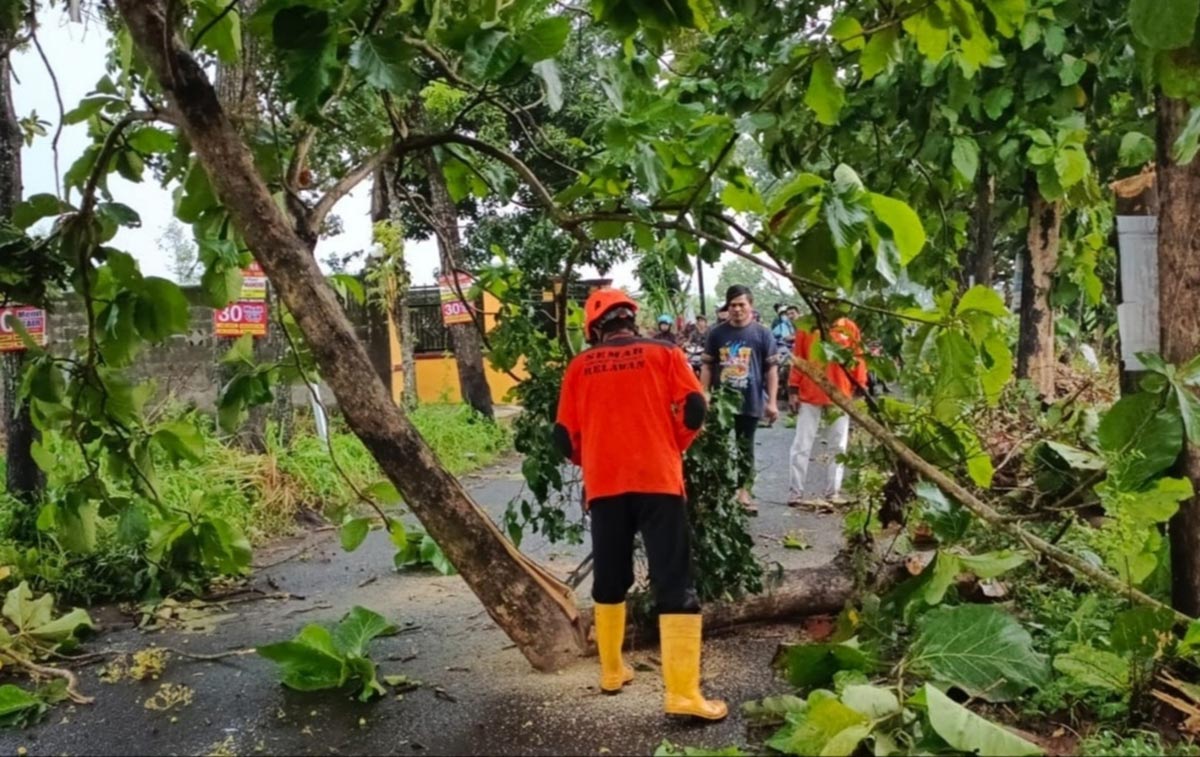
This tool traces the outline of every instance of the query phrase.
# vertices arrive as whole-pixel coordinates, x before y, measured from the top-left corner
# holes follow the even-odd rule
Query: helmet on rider
[[[669,315],[663,314],[658,317],[657,321],[659,325],[666,324],[672,324],[674,319]]]

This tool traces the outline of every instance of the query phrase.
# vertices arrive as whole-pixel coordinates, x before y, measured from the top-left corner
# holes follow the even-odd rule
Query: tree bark
[[[1023,253],[1026,264],[1023,271],[1017,368],[1017,377],[1029,379],[1042,399],[1052,400],[1055,393],[1056,358],[1055,349],[1054,316],[1051,306],[1050,297],[1058,255],[1061,221],[1061,206],[1059,202],[1050,202],[1043,199],[1032,176],[1027,183],[1027,193],[1029,213],[1027,244]]]
[[[1200,213],[1200,160],[1193,160],[1188,166],[1179,165],[1170,158],[1171,147],[1187,122],[1189,110],[1188,103],[1159,95],[1157,104],[1158,126],[1158,157],[1159,229],[1158,234],[1159,318],[1163,357],[1168,362],[1181,365],[1200,353]],[[1172,595],[1175,608],[1189,615],[1200,616],[1200,497],[1184,501],[1169,524],[1172,562]],[[1200,492],[1200,449],[1185,441],[1185,447],[1177,466],[1177,472],[1188,477]]]
[[[31,448],[39,435],[32,422],[28,404],[18,400],[17,394],[24,372],[25,352],[4,353],[0,369],[3,379],[3,424],[6,442],[6,491],[21,501],[31,505],[39,499],[45,487],[45,475],[32,459]],[[22,198],[21,156],[22,134],[13,103],[12,71],[8,54],[0,58],[0,217],[8,219]],[[13,38],[13,32],[0,32],[0,46],[7,50]]]
[[[445,178],[433,150],[424,150],[420,158],[426,174],[430,198],[430,214],[438,241],[441,272],[453,281],[461,254],[457,208],[447,189]],[[449,330],[459,378],[462,399],[487,418],[494,418],[491,393],[484,368],[482,338],[476,323],[451,324]],[[417,100],[412,108],[415,123],[423,127],[425,121],[422,104]]]
[[[241,135],[254,135],[259,123],[259,59],[257,38],[242,24],[242,54],[236,63],[219,63],[216,68],[214,86],[222,106]],[[285,446],[290,444],[293,411],[291,386],[277,384],[271,404],[250,407],[245,423],[234,434],[234,442],[248,453],[263,454],[268,450],[267,433],[268,418],[277,425],[279,442]],[[278,299],[268,286],[266,305],[270,314],[266,336],[254,338],[253,356],[256,363],[278,362],[287,352],[288,346],[277,317]],[[261,0],[241,0],[239,12],[243,19],[250,17],[261,4]],[[222,365],[220,385],[224,386],[231,377],[231,369]],[[218,339],[218,349],[223,352],[228,345]]]
[[[224,113],[208,78],[174,30],[167,27],[163,0],[118,0],[117,4],[139,49],[181,118],[182,127],[232,219],[298,323],[351,429],[359,436],[415,514],[498,624],[537,670],[555,670],[580,654],[585,644],[571,590],[517,550],[439,462],[371,368],[369,358],[310,251],[274,201],[245,144]]]
[[[971,269],[971,274],[974,279],[974,284],[991,287],[994,279],[994,230],[993,225],[994,183],[986,162],[982,162],[976,180],[976,195],[975,222],[973,231],[974,241],[974,251]]]
[[[408,306],[408,295],[411,288],[411,276],[401,246],[398,250],[385,252],[396,256],[383,283],[385,291],[387,314],[396,331],[401,353],[402,388],[401,401],[404,408],[408,410],[416,409],[418,402],[414,345],[411,310]],[[374,222],[389,221],[401,225],[401,209],[399,205],[399,194],[395,189],[395,183],[400,181],[400,166],[398,162],[380,167],[375,174],[372,198],[372,217]],[[391,375],[391,359],[388,355],[389,379]]]

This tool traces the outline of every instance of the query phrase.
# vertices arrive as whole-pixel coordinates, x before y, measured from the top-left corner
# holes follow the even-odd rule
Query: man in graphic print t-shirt
[[[738,501],[753,515],[757,510],[750,493],[754,475],[754,437],[761,417],[771,423],[777,418],[778,360],[774,338],[769,329],[753,320],[753,297],[749,288],[735,284],[726,291],[726,303],[730,318],[711,330],[703,356],[701,383],[710,390],[723,385],[742,393],[742,406],[735,420],[735,436],[739,449],[739,482]]]

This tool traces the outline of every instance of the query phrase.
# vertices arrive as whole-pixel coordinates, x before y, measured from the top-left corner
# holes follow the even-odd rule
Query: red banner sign
[[[464,300],[470,289],[474,280],[470,274],[459,272],[452,277],[443,275],[439,277],[440,298],[443,323],[447,325],[472,322],[474,306]]]
[[[46,312],[39,308],[27,306],[11,306],[0,308],[0,352],[17,351],[22,351],[26,349],[26,345],[13,323],[13,319],[19,319],[28,335],[40,346],[46,346]]]
[[[219,310],[215,310],[213,316],[214,330],[216,337],[223,337],[234,338],[249,334],[255,337],[264,337],[267,333],[268,313],[266,303],[261,301],[239,301]]]

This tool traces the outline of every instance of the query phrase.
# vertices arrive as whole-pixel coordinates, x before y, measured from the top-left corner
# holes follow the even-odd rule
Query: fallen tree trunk
[[[225,113],[206,74],[168,21],[164,0],[119,0],[117,4],[135,43],[177,113],[177,119],[234,224],[296,320],[351,429],[361,439],[417,517],[497,623],[537,670],[553,670],[578,657],[585,644],[571,589],[524,556],[503,535],[454,478],[443,467],[400,408],[394,404],[314,258],[309,243],[301,237],[274,200],[245,143]]]

